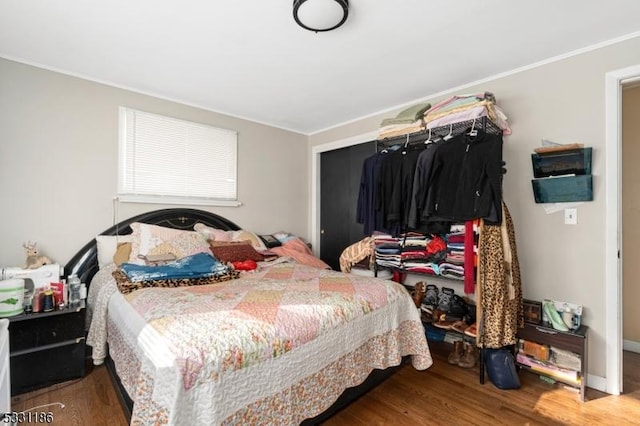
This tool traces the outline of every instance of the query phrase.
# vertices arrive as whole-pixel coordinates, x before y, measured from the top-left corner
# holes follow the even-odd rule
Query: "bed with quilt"
[[[283,257],[266,262],[258,260],[252,270],[240,270],[216,257],[209,234],[204,240],[196,235],[195,225],[226,231],[241,231],[237,225],[217,215],[195,209],[166,209],[137,216],[110,228],[85,246],[65,267],[65,274],[77,273],[84,282],[90,282],[87,313],[89,325],[87,343],[91,346],[94,365],[108,361],[127,400],[132,402],[131,424],[299,424],[308,419],[319,419],[349,401],[375,383],[371,378],[376,372],[388,372],[405,360],[419,370],[428,369],[432,361],[419,313],[406,289],[401,285],[390,281],[328,270]],[[139,261],[146,256],[162,252],[174,253],[177,260],[158,265]],[[98,251],[98,242],[109,238],[115,251],[112,262]],[[123,262],[116,262],[120,251],[125,251]]]

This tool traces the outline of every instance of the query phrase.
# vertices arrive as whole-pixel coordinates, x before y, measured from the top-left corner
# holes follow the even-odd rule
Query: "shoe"
[[[449,311],[451,304],[451,300],[454,294],[454,290],[450,288],[443,287],[441,291],[438,296],[438,309],[445,312]]]
[[[419,282],[414,285],[414,290],[412,294],[413,301],[417,308],[420,308],[426,293],[426,290],[424,282]]]
[[[449,354],[448,359],[448,363],[453,364],[458,364],[460,361],[464,351],[463,342],[464,341],[456,341],[454,342],[453,343],[453,349],[451,353]]]
[[[467,309],[464,302],[462,298],[456,294],[453,294],[450,300],[450,305],[449,309],[448,314],[458,317],[461,319],[464,317],[467,312]]]
[[[439,291],[437,286],[433,284],[428,284],[426,287],[425,304],[432,307],[432,308],[437,306],[438,302],[438,295]]]
[[[564,322],[560,316],[553,303],[554,302],[543,302],[543,309],[546,315],[549,319],[553,328],[560,331],[569,331],[569,329]]]
[[[471,325],[476,322],[476,304],[473,300],[466,296],[463,296],[462,298],[465,305],[465,314],[463,318],[467,324]]]
[[[478,324],[474,323],[473,324],[469,326],[464,330],[464,334],[475,338],[477,337],[477,325]]]
[[[434,323],[440,320],[446,313],[437,308],[432,311],[432,320]]]
[[[465,368],[473,368],[476,364],[478,353],[477,349],[474,344],[464,343],[464,352],[459,361],[458,366]]]
[[[431,323],[436,327],[442,329],[450,330],[455,323],[456,321],[441,319],[441,320]]]
[[[433,314],[433,308],[430,306],[423,303],[425,302],[423,302],[420,308],[424,315],[429,316],[427,317],[431,318]]]
[[[451,329],[463,334],[468,326],[463,320],[458,320],[460,321],[456,321],[452,326]]]

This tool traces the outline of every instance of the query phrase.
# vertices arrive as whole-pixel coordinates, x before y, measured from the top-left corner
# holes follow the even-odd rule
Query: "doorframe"
[[[623,283],[622,270],[622,228],[621,187],[622,173],[621,162],[622,140],[622,85],[640,79],[640,65],[638,65],[612,71],[605,74],[605,211],[605,304],[606,386],[606,392],[618,396],[622,391],[623,380],[622,363],[623,354],[622,317],[622,287]]]
[[[320,215],[320,175],[321,171],[320,162],[322,153],[359,144],[369,142],[378,138],[378,131],[369,132],[330,142],[311,147],[311,192],[311,204],[310,208],[311,216],[309,233],[314,254],[319,257],[321,244],[320,231],[321,220]]]

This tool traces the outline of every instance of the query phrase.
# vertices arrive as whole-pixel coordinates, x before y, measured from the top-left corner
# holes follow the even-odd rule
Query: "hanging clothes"
[[[439,220],[433,219],[425,220],[423,216],[423,211],[427,201],[428,190],[432,177],[433,160],[438,147],[445,143],[442,138],[438,138],[436,141],[425,143],[423,149],[418,158],[415,166],[411,197],[409,201],[409,208],[407,216],[407,228],[413,230],[428,234],[444,234],[449,233],[451,227],[452,221],[448,220]]]
[[[385,163],[393,172],[392,184],[389,192],[383,192],[383,201],[385,204],[385,222],[390,229],[396,226],[401,230],[406,231],[411,199],[413,191],[414,173],[416,169],[417,161],[422,152],[423,147],[419,145],[411,145],[400,149],[392,155]]]
[[[477,313],[477,321],[479,325],[477,343],[478,347],[499,348],[517,343],[516,335],[518,328],[524,327],[521,280],[518,260],[513,222],[507,207],[503,202],[502,215],[504,219],[502,225],[491,225],[481,220],[479,243],[479,257],[478,274],[476,290],[476,303],[480,308]]]
[[[423,211],[423,220],[430,217],[455,221],[463,221],[480,218],[495,224],[501,223],[502,181],[502,136],[479,131],[476,136],[471,136],[467,133],[462,133],[441,144],[435,152],[432,169],[432,175],[427,192],[426,205]]]
[[[357,205],[356,216],[357,223],[363,224],[364,236],[370,235],[375,231],[386,232],[384,226],[383,217],[380,208],[380,179],[382,164],[388,151],[376,153],[364,160],[361,175]]]

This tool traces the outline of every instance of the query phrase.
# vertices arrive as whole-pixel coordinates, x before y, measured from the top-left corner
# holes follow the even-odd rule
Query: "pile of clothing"
[[[473,293],[475,258],[475,245],[468,249],[470,256],[465,257],[465,243],[468,237],[465,233],[466,225],[452,225],[452,233],[441,235],[423,234],[411,232],[395,237],[385,233],[375,232],[372,237],[367,237],[364,241],[373,241],[374,245],[375,262],[379,267],[397,269],[405,272],[440,276],[452,279],[469,281],[469,287],[464,290],[468,293]],[[465,271],[465,259],[468,263],[469,268]],[[466,271],[467,280],[464,279]]]
[[[379,138],[381,139],[394,137],[421,131],[424,130],[423,114],[431,107],[430,103],[420,103],[407,108],[394,117],[385,119],[381,122],[379,130]]]
[[[454,123],[477,119],[486,116],[503,130],[503,134],[507,135],[511,134],[511,130],[507,122],[507,117],[497,103],[494,95],[488,91],[483,93],[467,95],[456,95],[448,98],[431,107],[424,112],[423,120],[427,129],[431,129],[449,125]]]

